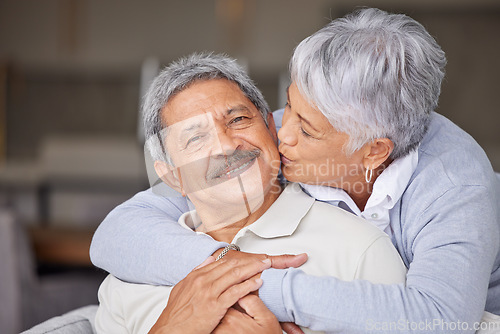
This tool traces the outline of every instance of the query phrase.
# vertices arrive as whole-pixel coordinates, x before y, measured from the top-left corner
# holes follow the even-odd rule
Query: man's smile
[[[224,157],[215,158],[211,161],[212,165],[207,172],[207,182],[216,181],[217,183],[228,180],[240,175],[245,172],[253,166],[256,160],[261,154],[260,150],[256,149],[251,151],[245,150],[237,150],[231,155]]]
[[[246,161],[240,161],[232,165],[222,173],[214,178],[218,179],[228,179],[233,178],[239,175],[240,175],[250,168],[254,163],[258,157],[254,157]]]

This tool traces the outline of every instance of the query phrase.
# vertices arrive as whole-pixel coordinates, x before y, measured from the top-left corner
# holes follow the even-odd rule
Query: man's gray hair
[[[387,137],[392,140],[395,146],[390,158],[396,158],[404,156],[417,147],[425,135],[430,118],[430,113],[437,107],[446,61],[445,54],[435,40],[422,25],[406,15],[389,13],[373,8],[359,10],[333,21],[320,30],[304,40],[295,48],[290,64],[291,77],[304,97],[326,116],[335,129],[348,134],[350,139],[345,148],[347,154],[351,154],[374,139]]]
[[[142,111],[143,122],[147,147],[153,159],[170,162],[170,158],[163,144],[165,125],[162,121],[161,112],[171,98],[188,87],[195,82],[216,79],[225,79],[237,84],[243,93],[255,106],[259,110],[267,125],[267,116],[270,111],[269,107],[262,94],[240,65],[239,66],[235,60],[224,55],[208,53],[195,53],[178,60],[164,68],[152,83],[143,100]]]

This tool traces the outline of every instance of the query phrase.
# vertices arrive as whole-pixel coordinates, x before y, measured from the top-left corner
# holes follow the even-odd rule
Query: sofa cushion
[[[52,318],[22,333],[25,334],[48,334],[46,333],[55,334],[95,334],[94,321],[95,316],[98,306],[96,305],[90,305],[74,310],[63,315]]]

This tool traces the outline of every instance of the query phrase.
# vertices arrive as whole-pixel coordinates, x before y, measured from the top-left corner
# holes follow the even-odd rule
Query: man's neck
[[[235,221],[230,221],[230,216],[226,223],[218,224],[216,228],[211,228],[204,223],[200,227],[197,231],[204,232],[216,240],[229,243],[233,240],[237,233],[243,228],[250,225],[260,218],[270,207],[274,203],[281,193],[283,189],[281,185],[277,184],[269,190],[265,195],[262,205],[248,213],[242,218]],[[204,217],[207,217],[207,212],[200,212],[197,207],[197,212],[203,222],[204,222]]]

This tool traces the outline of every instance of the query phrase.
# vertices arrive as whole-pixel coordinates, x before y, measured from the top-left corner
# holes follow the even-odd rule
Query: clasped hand
[[[241,252],[230,251],[224,258],[216,262],[213,257],[209,257],[205,262],[190,273],[172,289],[168,303],[150,333],[180,333],[184,334],[195,333],[256,333],[281,333],[280,325],[275,317],[255,294],[262,284],[260,276],[263,270],[270,268],[282,269],[290,267],[297,267],[303,264],[307,259],[306,254],[296,255],[268,256],[264,254],[253,254]]]

